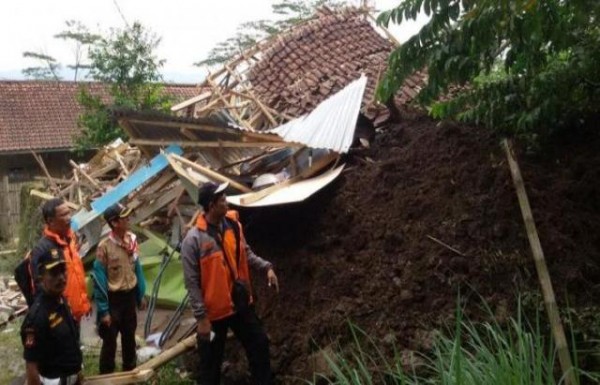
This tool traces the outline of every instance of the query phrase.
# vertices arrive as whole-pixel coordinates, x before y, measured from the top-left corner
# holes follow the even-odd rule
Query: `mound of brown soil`
[[[277,296],[266,288],[264,276],[254,275],[259,311],[271,338],[273,365],[279,383],[292,383],[292,378],[310,376],[313,370],[307,358],[317,349],[334,341],[344,343],[349,339],[348,321],[355,323],[390,351],[392,342],[400,349],[427,350],[431,342],[431,331],[440,328],[452,318],[459,288],[465,301],[481,295],[501,318],[519,291],[537,290],[537,278],[507,163],[498,137],[483,129],[435,122],[423,116],[414,116],[378,135],[373,147],[359,156],[375,162],[359,161],[357,155],[350,155],[348,169],[336,183],[302,204],[268,209],[242,211],[250,243],[256,252],[275,263],[281,283],[281,293]],[[598,291],[594,284],[600,283],[600,154],[597,140],[553,146],[541,159],[520,155],[521,166],[540,235],[560,303],[569,293],[572,303],[589,303]],[[229,378],[241,378],[231,368]],[[230,350],[240,351],[234,344]]]

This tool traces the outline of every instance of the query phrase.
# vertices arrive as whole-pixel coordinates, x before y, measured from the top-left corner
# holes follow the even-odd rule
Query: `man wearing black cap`
[[[200,357],[199,383],[203,385],[218,385],[220,381],[220,372],[227,330],[231,329],[245,349],[254,383],[262,385],[272,384],[269,351],[269,340],[254,310],[248,265],[266,271],[269,286],[278,290],[278,281],[271,264],[254,254],[246,242],[236,211],[228,211],[225,193],[228,184],[205,183],[200,189],[198,202],[205,212],[198,217],[195,227],[188,232],[182,244],[181,256],[183,264],[185,284],[190,296],[190,303],[197,322],[197,340]]]
[[[94,297],[97,307],[97,316],[98,332],[103,341],[100,356],[100,374],[114,373],[118,333],[121,333],[123,371],[128,371],[136,368],[136,351],[135,332],[137,325],[136,306],[142,310],[146,308],[145,289],[145,280],[139,259],[139,253],[136,235],[129,231],[129,217],[131,210],[117,204],[108,208],[104,214],[104,218],[111,228],[111,232],[107,238],[101,241],[96,250],[96,259],[94,263],[95,284]]]
[[[65,262],[57,250],[53,250],[39,256],[37,262],[37,274],[41,292],[36,297],[21,327],[21,335],[26,363],[26,370],[27,384],[31,385],[46,384],[61,384],[72,385],[81,383],[82,354],[80,349],[79,336],[79,330],[68,305],[62,295],[66,285],[66,267]]]

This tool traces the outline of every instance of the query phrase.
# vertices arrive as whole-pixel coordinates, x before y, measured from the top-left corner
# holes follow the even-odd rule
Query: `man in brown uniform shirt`
[[[115,369],[116,339],[120,332],[121,335],[123,366],[123,371],[133,370],[136,365],[136,353],[135,332],[137,324],[136,306],[143,310],[146,306],[145,293],[145,281],[139,259],[136,235],[129,231],[129,224],[128,217],[131,211],[119,205],[113,205],[105,211],[104,217],[112,230],[108,237],[100,242],[96,252],[96,259],[94,263],[95,285],[94,296],[97,306],[97,312],[98,332],[103,341],[100,357],[100,374],[113,373]]]

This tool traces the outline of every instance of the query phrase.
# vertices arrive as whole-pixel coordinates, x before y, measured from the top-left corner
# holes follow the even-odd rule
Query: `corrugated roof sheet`
[[[301,143],[313,148],[329,149],[339,153],[347,152],[352,143],[363,96],[367,83],[367,77],[363,75],[358,79],[354,81],[338,92],[321,103],[310,113],[269,131],[277,134],[288,142]]]

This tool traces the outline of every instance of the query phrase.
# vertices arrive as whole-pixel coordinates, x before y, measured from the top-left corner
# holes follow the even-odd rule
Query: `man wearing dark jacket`
[[[190,296],[190,303],[197,322],[197,339],[200,361],[199,383],[203,385],[218,385],[220,381],[220,372],[227,330],[231,329],[245,349],[254,383],[262,385],[272,384],[269,351],[269,340],[254,310],[249,271],[249,265],[267,272],[268,284],[278,290],[278,281],[271,263],[266,261],[255,255],[247,244],[236,212],[229,211],[225,194],[226,184],[219,185],[207,183],[200,188],[199,203],[204,208],[204,213],[198,217],[195,227],[188,232],[182,244],[181,254],[184,272],[185,284]]]
[[[80,348],[79,329],[66,301],[62,296],[66,286],[66,264],[59,252],[55,249],[37,256],[36,264],[40,291],[36,297],[21,327],[21,335],[24,348],[24,358],[26,362],[26,376],[28,385],[55,384],[75,385],[81,383],[82,355]]]
[[[128,217],[132,211],[118,204],[110,207],[105,211],[104,216],[112,231],[107,238],[101,241],[97,248],[94,266],[95,284],[94,297],[97,307],[97,314],[98,332],[103,341],[100,357],[100,374],[113,373],[115,369],[115,358],[118,334],[121,333],[123,371],[128,371],[136,368],[136,351],[135,332],[137,325],[136,306],[142,310],[146,308],[145,289],[145,280],[139,259],[139,253],[136,235],[129,231],[129,222]]]

